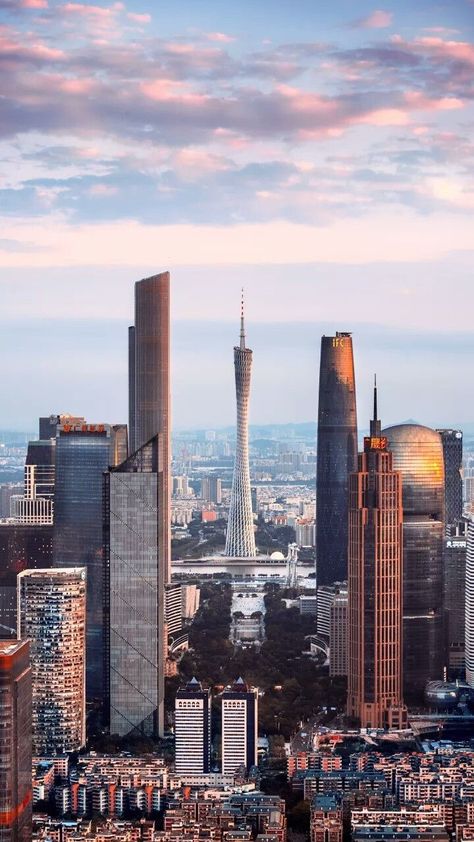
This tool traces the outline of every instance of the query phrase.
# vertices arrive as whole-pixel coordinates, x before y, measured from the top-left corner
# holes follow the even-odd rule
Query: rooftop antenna
[[[378,418],[377,393],[377,387],[376,374],[374,374],[374,386],[373,409],[373,419],[370,423],[370,433],[371,437],[380,437],[381,433],[381,424]]]
[[[242,287],[241,294],[241,318],[240,341],[240,349],[243,350],[245,349],[245,338],[244,315],[244,290]]]

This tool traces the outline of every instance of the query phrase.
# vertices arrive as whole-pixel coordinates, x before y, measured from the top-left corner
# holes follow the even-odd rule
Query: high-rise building
[[[403,600],[404,629],[403,634],[403,677],[405,697],[418,696],[422,693],[427,682],[442,677],[445,658],[443,619],[443,545],[444,523],[444,469],[441,437],[435,430],[415,424],[403,424],[387,428],[383,433],[388,439],[388,446],[393,455],[393,468],[402,473],[403,503]]]
[[[56,474],[53,555],[55,567],[85,567],[87,571],[87,600],[86,691],[88,700],[103,700],[104,694],[104,628],[103,605],[104,600],[103,531],[103,474],[109,469],[111,448],[111,428],[107,425],[84,424],[72,425],[67,423],[58,427],[56,450]]]
[[[466,582],[467,528],[469,520],[462,519],[450,526],[450,534],[443,539],[443,562],[445,629],[447,652],[446,661],[450,678],[458,678],[464,669],[465,639],[465,604]]]
[[[4,842],[30,842],[32,835],[32,744],[31,740],[32,704],[31,674],[29,656],[29,641],[0,641],[0,718],[1,740],[0,785],[0,839]]]
[[[364,439],[364,451],[359,455],[357,472],[350,475],[349,494],[348,612],[348,687],[347,712],[365,728],[400,727],[404,722],[402,694],[402,629],[403,539],[402,478],[400,472],[393,469],[393,456],[389,450],[386,436],[381,436],[381,425],[377,415],[377,392],[374,388],[374,417],[370,424],[370,435]]]
[[[222,771],[224,775],[233,775],[241,766],[248,772],[252,766],[256,766],[258,761],[257,749],[258,735],[258,689],[249,687],[240,677],[234,684],[222,692]]]
[[[18,575],[18,638],[30,640],[33,699],[33,749],[36,756],[52,756],[77,751],[85,745],[86,737],[85,681],[86,575],[85,568],[26,570]]]
[[[155,436],[120,465],[105,473],[104,514],[104,554],[105,558],[104,621],[106,638],[104,668],[106,679],[106,712],[111,733],[122,736],[132,733],[156,736],[163,735],[165,634],[164,588],[165,582],[165,563],[160,551],[162,546],[159,533],[164,495],[163,489],[166,464],[160,436]]]
[[[219,506],[222,502],[222,479],[214,475],[209,475],[211,476],[203,477],[201,484],[201,497],[204,501],[213,503]]]
[[[189,484],[189,480],[187,476],[181,475],[183,476],[174,476],[172,479],[172,486],[173,496],[179,498],[188,497],[192,494]]]
[[[130,453],[136,451],[159,433],[163,458],[162,496],[159,513],[159,555],[166,565],[166,581],[170,581],[171,549],[171,487],[170,467],[171,459],[170,426],[171,422],[170,411],[171,400],[170,395],[170,276],[168,271],[142,280],[135,284],[135,316],[134,329],[129,331],[129,419],[133,428],[130,432]]]
[[[465,662],[466,682],[472,687],[474,687],[474,521],[472,518],[468,523],[467,540],[466,573],[465,594]]]
[[[183,623],[183,593],[182,595],[183,585],[180,583],[170,583],[165,586],[165,615],[168,635],[174,635],[181,630]]]
[[[349,475],[357,469],[357,425],[355,380],[352,339],[350,334],[338,332],[335,336],[322,336],[321,346],[318,421],[316,498],[316,551],[318,584],[326,585],[347,579],[348,526],[348,495]]]
[[[329,638],[330,630],[330,617],[331,607],[339,594],[347,595],[347,582],[337,582],[332,585],[322,585],[318,586],[316,599],[317,599],[316,617],[317,621],[317,631],[318,635],[323,635]]]
[[[210,772],[211,764],[211,696],[210,689],[204,689],[198,680],[194,678],[183,687],[178,690],[175,699],[175,770],[177,774],[204,774]]]
[[[23,493],[11,498],[10,516],[19,523],[45,525],[53,525],[53,510],[55,479],[55,437],[44,440],[29,441],[25,465]]]
[[[463,513],[463,480],[462,473],[463,451],[463,436],[462,431],[450,429],[439,429],[438,432],[441,437],[443,450],[445,479],[445,532],[449,535],[449,526],[459,521]]]
[[[11,522],[2,522],[0,526],[0,638],[15,638],[17,627],[17,574],[27,569],[47,568],[52,566],[53,546],[53,525],[36,525]]]
[[[135,421],[135,327],[131,325],[128,329],[128,359],[129,385],[128,398],[129,412],[128,435],[129,454],[133,453],[135,446],[135,438],[136,434]]]
[[[231,499],[224,556],[238,558],[250,558],[255,557],[256,553],[250,481],[248,434],[248,415],[252,361],[252,350],[246,347],[245,342],[244,311],[242,298],[240,341],[239,347],[234,347],[234,361],[237,408],[237,427],[236,450]]]
[[[335,598],[330,608],[329,637],[329,648],[330,656],[329,673],[331,677],[338,676],[347,676],[348,670],[347,659],[348,639],[347,632],[348,616],[348,593],[341,591]]]

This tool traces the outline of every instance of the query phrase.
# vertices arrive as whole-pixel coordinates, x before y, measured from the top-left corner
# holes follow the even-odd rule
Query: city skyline
[[[473,345],[469,315],[474,300],[472,234],[472,68],[474,61],[474,21],[469,0],[439,6],[432,0],[378,4],[340,0],[327,7],[301,0],[296,10],[284,2],[239,3],[239,12],[213,0],[196,4],[183,0],[170,11],[149,1],[65,3],[58,0],[3,0],[2,58],[8,95],[2,101],[1,152],[8,170],[1,190],[0,291],[2,296],[0,389],[7,398],[0,425],[28,427],[39,411],[51,411],[53,394],[64,410],[104,418],[104,406],[125,421],[126,353],[117,340],[131,311],[131,281],[169,269],[173,277],[174,423],[183,427],[191,395],[198,426],[231,423],[232,376],[221,367],[220,331],[230,329],[239,288],[245,285],[256,356],[252,421],[263,422],[283,413],[286,421],[315,418],[308,385],[315,365],[318,340],[308,341],[311,323],[319,334],[351,329],[362,355],[362,334],[377,355],[393,406],[383,408],[390,423],[412,416],[424,423],[443,426],[474,420],[473,398],[464,392]],[[437,407],[462,406],[462,416],[451,420]],[[114,398],[106,404],[100,382],[105,371]],[[28,396],[19,394],[16,383],[28,376],[33,387]],[[277,348],[285,359],[278,377],[271,364]],[[441,367],[435,396],[432,371]],[[369,417],[370,395],[360,411]],[[287,386],[286,402],[281,401],[281,381]],[[39,407],[40,387],[48,407]],[[413,410],[394,413],[405,402]]]

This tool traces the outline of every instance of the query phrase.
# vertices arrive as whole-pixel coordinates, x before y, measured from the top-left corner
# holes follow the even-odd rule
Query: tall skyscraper
[[[19,523],[45,525],[53,525],[53,513],[55,478],[55,438],[29,442],[25,466],[24,485],[23,494],[13,497],[11,503],[11,516]]]
[[[135,317],[134,328],[129,330],[129,391],[130,453],[136,451],[156,435],[160,434],[163,457],[163,498],[159,514],[159,529],[160,559],[166,560],[165,579],[170,581],[171,545],[170,467],[171,461],[170,432],[170,276],[168,271],[142,280],[135,284]]]
[[[334,336],[323,336],[321,342],[319,393],[317,455],[316,534],[317,584],[326,585],[347,579],[348,525],[348,495],[349,475],[357,470],[357,429],[356,396],[353,351],[351,334],[339,332]]]
[[[77,751],[86,744],[85,676],[86,610],[86,568],[65,569],[27,570],[18,575],[18,638],[30,640],[33,701],[33,712],[32,721],[34,754],[41,756],[53,756]]]
[[[30,842],[32,835],[32,752],[31,731],[32,715],[31,710],[32,702],[31,675],[29,657],[29,642],[16,641],[0,641],[0,720],[1,738],[0,789],[0,839],[4,842]]]
[[[256,554],[255,537],[253,523],[249,462],[248,427],[248,415],[252,361],[252,350],[247,348],[245,344],[244,307],[242,297],[240,341],[239,347],[234,347],[234,361],[237,408],[237,427],[236,450],[231,499],[224,554],[228,557],[245,558],[253,558]]]
[[[405,697],[420,696],[429,680],[442,678],[445,658],[443,627],[443,545],[444,523],[444,469],[441,437],[435,430],[415,424],[405,424],[384,429],[383,433],[388,439],[388,446],[393,455],[393,468],[402,473],[403,503],[403,610],[404,620],[403,643],[403,676]]]
[[[368,728],[401,727],[404,722],[402,694],[402,626],[403,538],[402,480],[400,472],[393,469],[393,460],[386,437],[381,435],[381,424],[377,417],[377,393],[374,389],[374,417],[370,424],[370,435],[364,439],[364,451],[359,455],[357,472],[350,475],[349,512],[348,602],[348,714],[357,719],[361,727]]]
[[[175,769],[177,774],[204,774],[210,772],[211,766],[211,698],[210,689],[204,689],[198,680],[194,678],[183,687],[178,690],[175,699]]]
[[[467,529],[469,521],[463,518],[456,523],[450,526],[450,534],[443,539],[443,561],[445,632],[447,648],[447,664],[450,678],[459,678],[464,668],[465,662],[465,605],[466,583]]]
[[[218,505],[222,504],[222,479],[214,475],[201,478],[201,497],[204,501],[214,503]]]
[[[131,325],[128,329],[128,358],[129,384],[129,391],[128,395],[129,409],[128,434],[129,454],[133,453],[135,449],[135,437],[136,433],[135,428],[135,327]]]
[[[160,436],[155,436],[120,465],[110,470],[105,476],[104,511],[105,598],[104,615],[106,640],[104,667],[106,678],[106,708],[111,733],[122,736],[133,733],[155,736],[163,735],[165,632],[164,600],[165,566],[159,534],[164,495],[164,475],[167,469]]]
[[[88,700],[103,700],[104,694],[104,630],[103,607],[104,596],[103,543],[103,474],[109,469],[111,448],[111,428],[107,425],[82,424],[74,425],[67,423],[58,427],[56,450],[56,475],[53,555],[55,567],[85,567],[87,571],[87,626],[86,691]]]
[[[461,430],[441,429],[437,431],[441,437],[443,450],[445,477],[445,529],[447,536],[450,531],[449,527],[459,521],[463,512],[463,484],[462,471],[463,449],[463,435]]]
[[[257,753],[258,731],[258,692],[256,688],[249,687],[241,677],[230,687],[223,691],[222,698],[222,771],[224,775],[233,775],[242,765],[248,773],[252,766],[257,765],[258,759]]]
[[[465,661],[466,681],[472,687],[474,687],[474,521],[472,518],[468,524],[467,543],[466,572],[465,599]]]

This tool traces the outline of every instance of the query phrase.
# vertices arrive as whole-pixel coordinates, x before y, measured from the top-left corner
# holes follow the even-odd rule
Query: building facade
[[[159,527],[165,494],[164,489],[166,469],[160,435],[155,437],[132,454],[125,462],[106,473],[104,481],[104,546],[105,568],[104,607],[105,642],[103,663],[106,680],[106,711],[110,732],[122,736],[133,733],[161,737],[163,730],[165,635],[165,611],[164,592],[166,572],[165,560],[160,555]]]
[[[18,575],[18,638],[30,640],[33,701],[32,721],[33,737],[33,750],[36,756],[52,756],[77,751],[86,744],[85,674],[86,614],[86,568],[71,569],[27,570]]]
[[[384,432],[388,439],[388,446],[393,455],[393,468],[402,473],[403,501],[403,556],[404,560],[403,603],[404,623],[403,640],[403,671],[405,695],[419,696],[429,680],[442,678],[445,659],[443,616],[443,546],[444,524],[444,464],[441,437],[436,431],[420,425],[406,424],[387,428]]]
[[[111,449],[111,428],[107,425],[65,423],[58,427],[56,449],[56,475],[53,553],[55,567],[85,567],[87,571],[87,624],[86,691],[88,700],[104,700],[104,687],[103,663],[104,659],[104,628],[103,605],[104,600],[103,573],[103,474],[109,469]]]
[[[24,570],[35,568],[47,568],[52,566],[53,556],[53,525],[37,525],[6,522],[0,524],[0,638],[15,638],[17,631],[17,574]]]
[[[357,469],[357,428],[356,395],[352,339],[350,333],[339,333],[334,336],[323,336],[321,343],[318,420],[316,495],[316,551],[318,584],[326,585],[347,579],[348,519],[348,493],[349,475]]]
[[[453,679],[461,676],[465,666],[464,656],[465,646],[465,605],[466,583],[467,531],[469,520],[462,519],[456,523],[450,526],[450,534],[444,537],[443,544],[443,561],[445,630],[447,653],[446,659],[449,675]]]
[[[330,676],[347,676],[348,672],[348,637],[347,633],[348,619],[348,596],[347,592],[339,592],[330,607],[330,614],[329,643],[330,659],[329,672]]]
[[[404,722],[402,692],[402,636],[403,534],[402,481],[400,472],[393,469],[393,460],[386,437],[381,435],[381,425],[377,418],[376,389],[374,395],[374,417],[370,425],[370,435],[364,439],[364,450],[359,456],[358,471],[350,476],[348,579],[348,625],[347,630],[348,652],[348,715],[356,719],[363,728],[399,727]]]
[[[201,497],[204,501],[214,503],[217,505],[221,505],[222,501],[222,482],[221,478],[211,474],[210,476],[204,477],[201,482]]]
[[[167,271],[139,281],[135,285],[135,318],[133,331],[129,331],[129,416],[132,427],[130,433],[130,453],[135,452],[158,434],[160,438],[163,460],[163,500],[160,508],[158,530],[160,559],[166,560],[166,581],[170,581],[171,539],[170,514],[171,484],[170,466],[171,462],[170,427],[171,422],[170,371],[170,276]]]
[[[237,412],[237,429],[236,450],[231,499],[224,554],[228,557],[243,558],[252,558],[256,556],[255,536],[253,522],[249,461],[248,436],[248,417],[252,361],[252,350],[246,347],[245,340],[244,313],[242,300],[240,346],[234,348],[234,358]]]
[[[204,689],[198,680],[194,678],[177,691],[175,701],[175,770],[177,774],[205,774],[210,772],[211,766],[211,696],[210,689]]]
[[[467,538],[466,573],[465,588],[465,662],[466,682],[472,687],[474,687],[474,521],[472,518],[468,523]]]
[[[257,765],[258,759],[257,751],[258,733],[258,692],[256,688],[251,688],[240,678],[229,688],[222,693],[222,771],[224,775],[232,775],[242,766],[248,774],[251,767]]]
[[[29,642],[17,641],[0,641],[0,717],[1,739],[0,788],[0,842],[30,842],[32,835],[32,750],[31,737],[32,715],[32,697]]]
[[[443,451],[445,478],[445,529],[447,535],[450,526],[458,522],[463,515],[463,478],[462,474],[463,458],[463,436],[462,431],[450,429],[438,429],[441,438]]]

